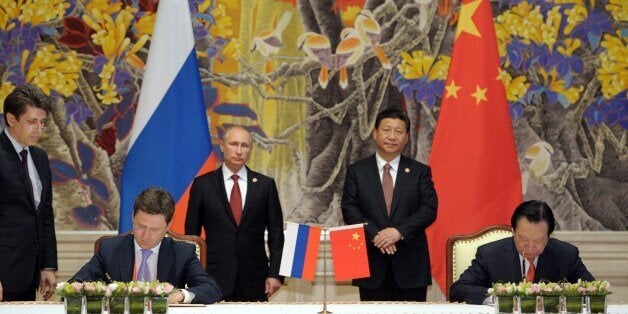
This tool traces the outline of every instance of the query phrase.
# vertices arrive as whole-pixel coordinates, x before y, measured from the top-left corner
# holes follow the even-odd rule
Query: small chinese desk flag
[[[338,281],[360,278],[370,277],[368,257],[363,224],[357,224],[338,227],[329,229],[335,280]]]

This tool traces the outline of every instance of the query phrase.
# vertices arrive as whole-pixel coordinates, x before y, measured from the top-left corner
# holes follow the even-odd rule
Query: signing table
[[[354,302],[350,303],[328,303],[327,310],[337,314],[390,314],[403,313],[452,314],[459,313],[470,314],[474,313],[483,314],[493,314],[495,309],[491,306],[458,304],[454,303],[422,303],[402,302],[398,303],[380,302],[375,303],[367,302]],[[223,303],[208,305],[180,305],[170,306],[169,314],[221,314],[240,313],[261,314],[265,313],[274,314],[288,313],[293,314],[316,314],[323,309],[322,303],[270,303]],[[64,304],[56,302],[6,302],[0,304],[0,314],[36,313],[41,314],[64,314]],[[610,304],[607,313],[612,314],[628,314],[628,304]]]

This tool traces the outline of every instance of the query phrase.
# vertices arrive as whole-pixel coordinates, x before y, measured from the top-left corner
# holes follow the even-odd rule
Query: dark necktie
[[[28,164],[28,150],[24,149],[19,153],[21,157],[21,164],[24,171],[25,172],[28,185],[27,190],[29,191],[29,195],[33,196],[33,189],[32,184],[29,173]]]
[[[230,205],[236,224],[239,225],[241,220],[242,212],[242,198],[238,183],[239,175],[235,174],[230,177],[233,179],[234,183],[231,193],[230,198]]]
[[[526,278],[525,278],[527,282],[534,282],[535,273],[534,258],[530,258],[532,259],[525,259],[529,262],[529,266],[528,270],[526,274]]]
[[[393,195],[393,184],[392,177],[390,173],[390,169],[391,167],[387,162],[383,167],[382,185],[383,189],[387,213],[390,214]]]

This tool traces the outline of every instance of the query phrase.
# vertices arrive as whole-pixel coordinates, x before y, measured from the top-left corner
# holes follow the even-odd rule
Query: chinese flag
[[[432,272],[441,289],[445,291],[445,276],[446,240],[453,234],[470,233],[492,224],[508,224],[513,210],[522,200],[521,178],[503,82],[500,78],[500,66],[492,13],[489,0],[463,0],[456,31],[451,62],[429,160],[439,200],[438,218],[428,229],[428,235]]]
[[[335,280],[338,281],[360,278],[370,277],[370,273],[363,224],[351,225],[333,228],[329,229]]]

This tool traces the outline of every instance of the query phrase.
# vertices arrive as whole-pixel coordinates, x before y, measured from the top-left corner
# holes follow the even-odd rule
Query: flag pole
[[[323,245],[323,258],[324,256],[323,263],[323,307],[322,311],[319,311],[318,314],[332,314],[332,312],[327,310],[326,304],[327,298],[327,261],[326,254],[327,248],[326,250],[325,245]],[[324,234],[326,233],[328,238],[329,236],[329,231],[328,227],[323,229]],[[324,236],[323,243],[324,244],[326,243],[325,238]],[[328,240],[327,243],[329,243]]]

